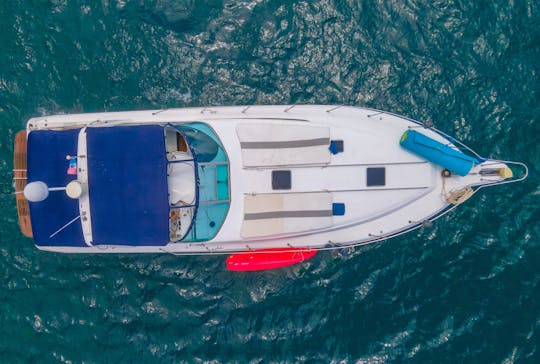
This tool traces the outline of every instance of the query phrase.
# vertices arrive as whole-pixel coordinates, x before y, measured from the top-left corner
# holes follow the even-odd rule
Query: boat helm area
[[[230,203],[229,176],[229,162],[225,151],[219,139],[215,133],[207,124],[199,122],[192,122],[178,125],[168,124],[165,128],[165,143],[168,163],[167,170],[169,208],[169,241],[174,242],[189,242],[208,241],[216,235],[225,220]]]

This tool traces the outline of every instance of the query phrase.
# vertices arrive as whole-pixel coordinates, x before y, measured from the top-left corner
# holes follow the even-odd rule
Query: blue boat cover
[[[126,245],[146,246],[167,244],[169,237],[169,215],[166,150],[163,128],[156,125],[148,126],[124,126],[93,128],[86,129],[90,207],[92,224],[93,244]]]
[[[28,182],[43,181],[50,187],[62,187],[77,177],[67,174],[68,163],[66,155],[76,155],[79,129],[63,131],[56,131],[42,130],[30,132],[28,136],[27,159],[27,168]],[[48,198],[40,202],[29,202],[29,206],[33,236],[36,245],[43,246],[86,246],[83,235],[80,221],[76,221],[51,238],[51,235],[79,215],[78,201],[71,199],[62,191],[49,192]]]

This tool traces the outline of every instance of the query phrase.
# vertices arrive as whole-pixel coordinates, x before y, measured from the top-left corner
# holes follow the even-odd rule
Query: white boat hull
[[[273,248],[287,248],[296,247],[321,249],[366,244],[403,234],[439,217],[455,206],[446,201],[448,193],[470,186],[479,186],[501,182],[504,178],[493,177],[487,180],[479,172],[485,163],[489,163],[495,168],[504,168],[507,164],[497,161],[486,161],[476,167],[466,176],[442,177],[443,168],[405,150],[400,145],[399,141],[404,131],[412,128],[441,143],[450,143],[441,134],[414,121],[388,113],[360,107],[299,105],[295,106],[242,106],[174,109],[49,116],[28,120],[27,133],[42,129],[58,130],[88,126],[156,124],[200,121],[209,124],[219,136],[227,152],[230,163],[230,205],[225,222],[214,238],[204,242],[176,242],[161,246],[100,245],[84,247],[38,246],[42,250],[70,253],[155,253],[164,252],[176,254],[214,254]],[[278,192],[271,185],[272,171],[278,169],[291,170],[294,178],[288,194],[308,194],[327,193],[332,195],[332,201],[345,204],[346,214],[320,218],[320,226],[316,223],[318,218],[306,219],[304,228],[280,222],[279,229],[269,228],[267,232],[263,223],[246,221],[249,196],[271,196]],[[238,139],[242,125],[280,126],[297,127],[300,133],[306,126],[327,129],[331,140],[343,141],[344,151],[318,163],[316,158],[303,165],[302,156],[292,165],[277,166],[268,152],[249,151],[242,147],[253,145]],[[366,186],[366,169],[376,167],[386,168],[385,186]],[[288,158],[295,158],[295,154],[288,154]]]

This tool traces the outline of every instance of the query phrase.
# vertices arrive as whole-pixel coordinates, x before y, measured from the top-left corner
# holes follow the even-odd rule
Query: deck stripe
[[[244,214],[244,220],[258,220],[262,219],[283,218],[288,218],[311,217],[323,217],[332,216],[332,210],[303,210],[299,211],[277,211],[257,213],[250,213]]]
[[[287,148],[297,148],[315,146],[329,145],[331,139],[327,138],[317,138],[315,139],[298,140],[288,141],[270,141],[248,142],[241,142],[241,149],[264,149]]]

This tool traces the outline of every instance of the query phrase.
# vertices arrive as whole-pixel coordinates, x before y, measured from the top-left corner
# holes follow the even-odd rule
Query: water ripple
[[[266,0],[218,1],[168,0],[95,2],[55,1],[43,2],[3,2],[0,11],[4,24],[0,39],[5,55],[0,62],[0,153],[3,157],[0,164],[0,277],[3,289],[0,294],[0,361],[5,362],[305,362],[538,362],[540,282],[540,210],[538,202],[540,107],[538,84],[540,49],[540,7],[536,2],[376,1],[280,1]],[[440,129],[462,139],[482,155],[521,160],[530,165],[530,179],[518,185],[486,189],[429,228],[423,228],[405,236],[349,252],[320,253],[307,263],[276,271],[241,274],[226,271],[223,257],[176,257],[168,255],[64,255],[39,252],[18,231],[10,177],[13,137],[29,117],[54,113],[252,103],[339,103],[377,107],[433,123]]]

